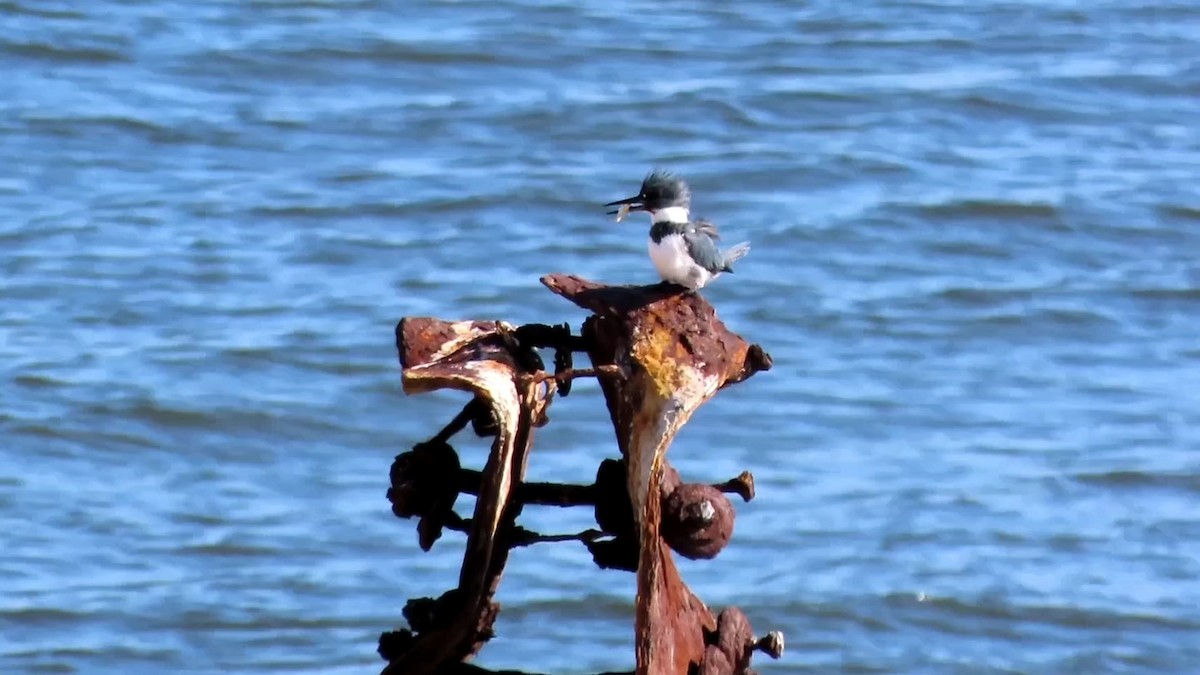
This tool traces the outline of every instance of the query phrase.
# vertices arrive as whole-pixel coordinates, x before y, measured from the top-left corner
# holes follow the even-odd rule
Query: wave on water
[[[1159,212],[1166,217],[1172,217],[1192,221],[1200,222],[1200,205],[1167,204],[1159,207]]]
[[[1200,591],[1195,572],[1195,449],[1200,373],[1196,114],[1200,11],[1194,2],[1014,4],[997,2],[677,4],[620,0],[381,3],[375,0],[122,1],[0,0],[0,56],[10,67],[0,100],[0,580],[0,629],[0,672],[356,672],[375,667],[377,634],[401,624],[404,598],[442,594],[459,569],[463,537],[448,536],[426,555],[384,497],[393,456],[432,435],[462,407],[464,393],[406,398],[398,375],[393,328],[406,314],[580,325],[588,314],[541,288],[537,277],[556,270],[624,284],[658,281],[645,249],[648,217],[615,224],[600,204],[627,195],[655,165],[691,179],[694,211],[755,248],[736,272],[702,291],[730,328],[771,352],[777,368],[721,393],[693,416],[669,457],[706,481],[754,471],[761,496],[738,507],[738,532],[718,560],[679,564],[706,601],[743,605],[758,631],[784,629],[790,652],[762,672],[1194,672]],[[633,579],[594,570],[584,548],[517,553],[500,589],[502,631],[481,656],[531,670],[591,672],[629,668]],[[597,385],[557,401],[529,468],[590,482],[598,458],[617,452]],[[526,510],[522,523],[540,531],[571,531],[559,510]],[[465,459],[482,461],[487,441],[458,436]]]
[[[922,216],[933,218],[992,218],[1015,219],[1040,219],[1045,220],[1058,219],[1061,214],[1058,204],[1043,202],[1022,202],[1007,200],[985,199],[956,199],[913,207]]]
[[[6,53],[11,56],[27,58],[33,60],[66,63],[102,65],[131,62],[126,50],[94,46],[69,46],[58,44],[22,42],[12,42],[10,38],[0,37],[0,54]]]
[[[1091,485],[1113,489],[1126,489],[1130,490],[1157,489],[1176,490],[1188,493],[1200,494],[1200,472],[1188,471],[1166,471],[1154,472],[1131,470],[1116,470],[1112,471],[1076,473],[1071,478],[1082,484]]]

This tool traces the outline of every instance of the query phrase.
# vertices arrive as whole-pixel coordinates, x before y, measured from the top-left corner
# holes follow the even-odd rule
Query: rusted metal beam
[[[565,275],[543,277],[546,287],[593,312],[577,337],[565,326],[517,326],[495,321],[451,322],[426,318],[405,319],[397,326],[396,337],[406,393],[455,388],[472,394],[470,402],[437,435],[395,458],[388,495],[397,517],[418,517],[419,545],[428,550],[445,529],[466,533],[467,541],[457,586],[438,598],[413,599],[403,608],[410,629],[382,634],[378,651],[389,662],[384,675],[488,672],[465,663],[490,637],[499,606],[493,598],[511,548],[541,542],[582,541],[599,566],[638,572],[635,637],[636,675],[681,674],[746,675],[755,648],[777,657],[783,646],[779,633],[755,639],[741,610],[729,607],[716,617],[682,582],[669,550],[694,558],[713,558],[728,542],[733,530],[734,509],[724,493],[737,493],[747,502],[754,496],[754,480],[748,472],[716,486],[684,483],[664,458],[672,439],[694,411],[720,389],[771,367],[770,355],[727,330],[703,297],[674,286],[612,287]],[[523,482],[534,429],[546,423],[547,406],[580,376],[599,379],[623,459],[601,461],[593,486]],[[516,520],[525,504],[592,505],[599,528],[568,535],[540,535],[518,526]],[[449,440],[469,424],[477,434],[495,438],[482,472],[463,468]],[[467,519],[452,509],[460,491],[476,495],[474,513]],[[587,351],[593,367],[575,369],[571,352]],[[538,349],[555,349],[553,373],[547,372]]]
[[[593,313],[584,323],[583,334],[593,366],[617,366],[625,377],[600,380],[620,447],[627,464],[628,488],[638,526],[639,549],[635,625],[635,655],[638,675],[681,675],[703,662],[706,648],[705,634],[717,631],[717,617],[684,585],[660,531],[663,518],[661,494],[665,454],[676,433],[698,408],[723,387],[771,367],[770,356],[727,329],[701,295],[670,284],[635,287],[612,287],[569,275],[550,275],[541,280],[548,288]]]
[[[441,389],[456,389],[469,392],[489,410],[497,432],[481,480],[457,588],[438,599],[441,609],[407,643],[393,645],[385,675],[432,675],[444,664],[467,660],[491,635],[491,626],[498,608],[492,600],[510,549],[499,541],[515,521],[521,506],[513,498],[516,487],[523,480],[534,429],[541,421],[557,387],[554,381],[534,381],[542,366],[536,354],[520,346],[515,327],[501,322],[448,322],[435,319],[403,319],[397,327],[396,336],[406,394]],[[392,492],[401,492],[394,479]]]

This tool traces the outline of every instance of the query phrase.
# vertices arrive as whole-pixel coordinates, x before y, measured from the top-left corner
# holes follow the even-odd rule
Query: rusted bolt
[[[715,487],[723,492],[737,494],[746,502],[751,501],[755,495],[755,485],[753,475],[748,471],[743,471],[739,476],[723,483],[714,485]]]
[[[490,406],[478,399],[474,399],[473,402],[478,404],[472,409],[472,414],[470,420],[473,432],[480,437],[487,437],[496,436],[499,431],[499,427],[493,411]]]
[[[745,362],[748,368],[752,373],[770,370],[773,365],[773,359],[759,344],[751,344],[748,349]]]
[[[625,464],[623,460],[606,459],[598,466],[595,483],[595,517],[600,529],[618,536],[633,536],[635,529],[635,519],[627,487]]]
[[[728,543],[732,535],[735,515],[733,508],[727,497],[713,486],[685,483],[676,488],[663,501],[660,533],[671,548],[681,555],[693,559],[709,559],[715,557]]]
[[[409,518],[428,514],[449,499],[451,506],[457,495],[457,478],[460,467],[457,452],[446,442],[431,441],[416,445],[411,451],[397,455],[390,469],[390,486],[387,495],[392,504],[392,510],[398,518]]]
[[[583,542],[591,554],[596,565],[602,569],[615,569],[636,572],[638,564],[638,542],[633,534],[609,539]]]
[[[748,666],[750,659],[750,653],[746,645],[753,640],[753,633],[749,620],[738,607],[727,607],[721,611],[717,618],[717,631],[715,643],[728,658],[733,665],[739,669]]]
[[[401,612],[412,630],[419,634],[431,629],[436,625],[435,618],[437,613],[438,601],[428,597],[408,599]]]
[[[554,364],[555,375],[559,376],[563,373],[573,370],[573,356],[571,351],[567,349],[555,349]],[[558,390],[561,396],[568,396],[571,390],[572,379],[561,379],[558,383]]]
[[[494,416],[490,406],[487,402],[479,397],[473,397],[453,419],[436,435],[428,443],[445,443],[454,435],[463,429],[469,422],[472,426],[474,431],[479,437],[494,436],[497,432]]]
[[[725,493],[738,494],[746,503],[755,497],[755,485],[753,475],[748,471],[744,471],[738,476],[725,482],[713,484],[712,487]],[[668,465],[664,473],[661,485],[661,493],[665,496],[669,495],[676,487],[683,483],[678,472],[675,468]]]
[[[722,651],[717,645],[708,645],[705,650],[702,663],[699,671],[699,675],[734,675],[738,672],[735,667],[729,656]]]
[[[441,535],[444,524],[453,513],[453,506],[457,498],[460,467],[457,453],[445,442],[431,441],[417,446],[411,451],[397,456],[390,470],[391,486],[386,493],[394,514],[401,518],[420,517],[417,529],[419,545],[424,550],[428,551]]]
[[[751,654],[755,651],[761,651],[774,659],[780,658],[784,650],[784,637],[780,631],[770,631],[761,639],[754,636],[749,620],[738,607],[727,607],[717,616],[717,628],[715,632],[706,634],[706,643],[710,645],[709,649],[716,647],[727,656],[734,667],[733,672],[746,672],[749,666]]]
[[[405,629],[381,633],[378,643],[377,652],[383,660],[390,661],[397,659],[411,648],[415,641],[415,637],[412,631]]]
[[[751,638],[750,648],[761,651],[773,659],[779,659],[783,655],[784,649],[784,637],[781,631],[770,631],[765,636],[760,639]]]

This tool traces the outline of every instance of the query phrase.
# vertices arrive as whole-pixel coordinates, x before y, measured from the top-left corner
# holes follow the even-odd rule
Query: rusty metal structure
[[[403,612],[409,628],[382,634],[378,652],[388,662],[383,675],[423,675],[490,672],[468,663],[490,637],[500,606],[494,599],[511,548],[549,541],[581,541],[599,566],[636,572],[635,671],[636,675],[737,675],[749,673],[752,653],[760,650],[778,659],[784,647],[780,632],[756,638],[745,615],[734,606],[715,614],[683,583],[670,551],[692,558],[713,558],[733,536],[734,511],[727,492],[752,500],[755,486],[749,471],[718,486],[684,482],[665,458],[672,440],[696,409],[720,390],[771,367],[770,355],[728,330],[702,296],[672,285],[608,286],[569,275],[550,275],[541,280],[551,291],[592,312],[576,336],[567,325],[513,325],[499,321],[449,322],[431,318],[404,318],[395,330],[404,390],[412,394],[447,388],[467,392],[473,397],[445,429],[394,459],[388,496],[396,516],[416,519],[420,547],[428,551],[446,529],[466,533],[466,547],[457,585],[438,598],[410,599]],[[547,410],[556,396],[568,396],[573,379],[597,377],[615,430],[620,457],[601,460],[592,486],[524,482],[535,429],[547,423]],[[541,535],[516,524],[524,506],[539,504],[593,507],[598,527],[577,534]],[[477,435],[494,438],[483,470],[463,469],[449,440],[469,425]],[[453,508],[460,492],[477,497],[471,518],[460,516]],[[586,353],[593,367],[574,369],[573,354]],[[539,350],[554,350],[554,369],[548,372]]]

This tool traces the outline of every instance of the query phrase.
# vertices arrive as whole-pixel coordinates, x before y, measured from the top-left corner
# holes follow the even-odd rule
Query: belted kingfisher
[[[608,203],[606,207],[620,207],[607,213],[617,215],[618,223],[629,211],[647,211],[652,219],[648,245],[650,256],[660,276],[664,280],[695,290],[703,287],[723,272],[733,272],[731,264],[749,253],[749,242],[740,243],[721,253],[715,242],[720,238],[716,224],[700,219],[690,221],[690,189],[684,180],[666,171],[656,170],[646,176],[637,196]]]

